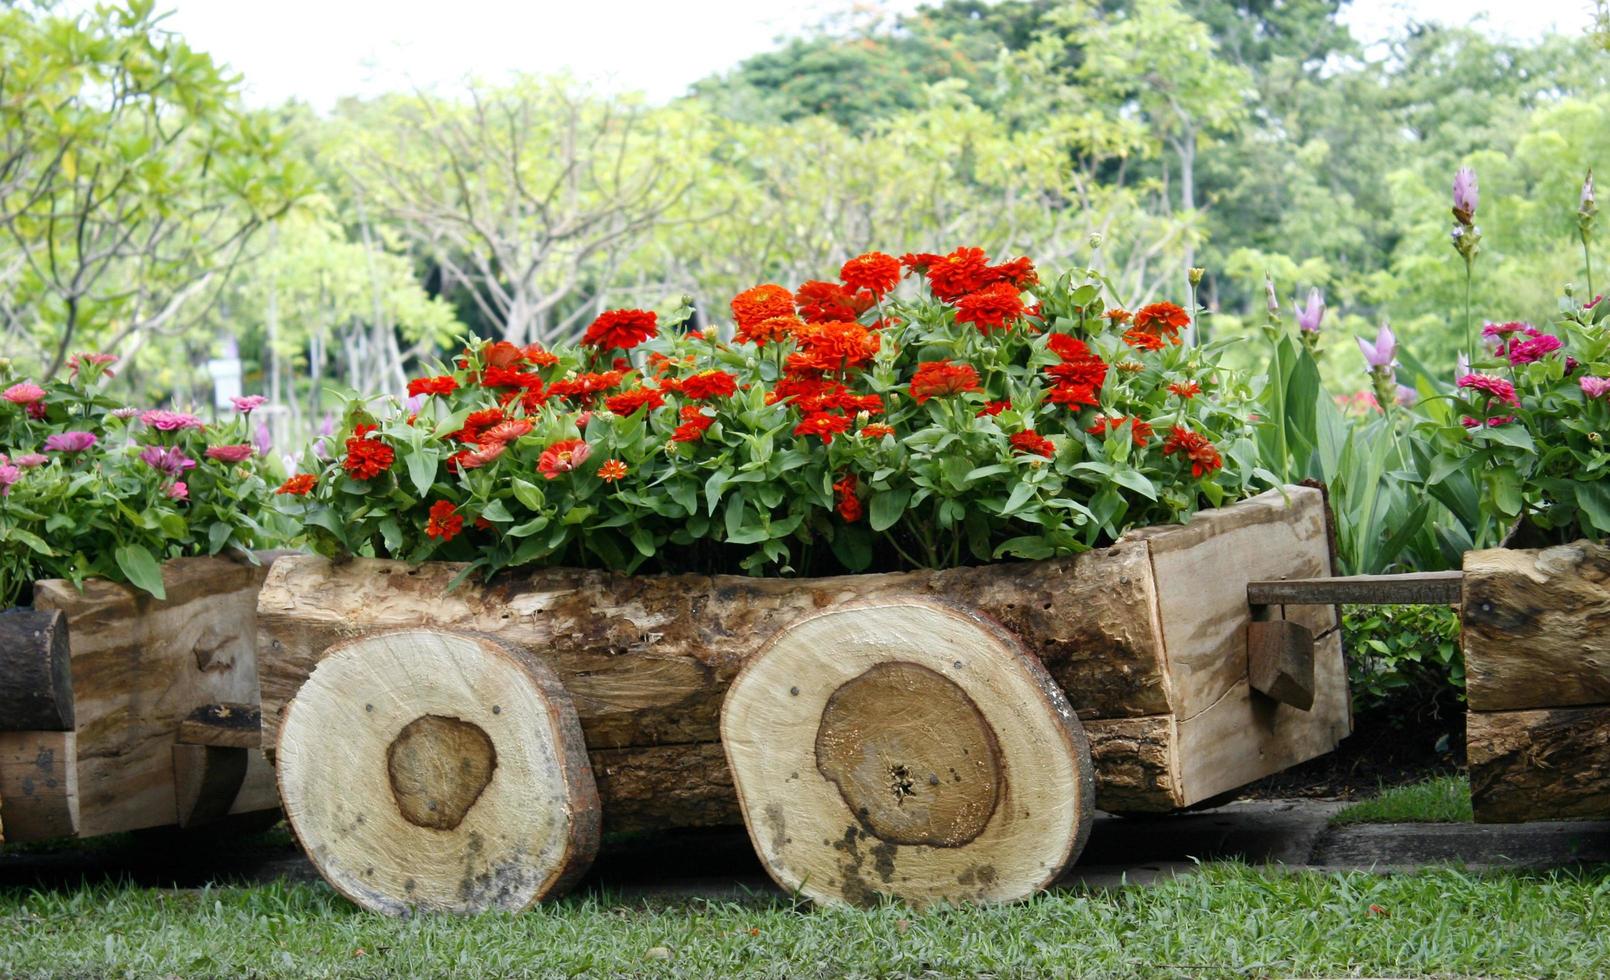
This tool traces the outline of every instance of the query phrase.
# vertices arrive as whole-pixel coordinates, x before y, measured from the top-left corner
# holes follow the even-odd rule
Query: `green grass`
[[[1383,789],[1376,797],[1355,803],[1336,813],[1330,820],[1332,826],[1365,823],[1402,823],[1469,822],[1473,819],[1469,782],[1466,776],[1443,776],[1420,783]]]
[[[1610,973],[1610,872],[1472,874],[1445,867],[1409,875],[1288,873],[1219,862],[1154,886],[1099,891],[1061,890],[1017,906],[944,908],[918,912],[893,904],[865,911],[796,909],[786,900],[623,902],[604,896],[573,897],[514,916],[384,918],[359,911],[321,885],[278,885],[179,892],[104,886],[57,892],[0,892],[0,975],[257,976],[789,976],[1158,976],[1517,975],[1590,976]]]

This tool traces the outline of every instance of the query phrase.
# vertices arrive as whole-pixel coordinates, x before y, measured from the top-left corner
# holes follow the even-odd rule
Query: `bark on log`
[[[599,804],[576,715],[557,679],[539,659],[488,638],[420,629],[355,638],[330,652],[287,708],[279,736],[277,765],[285,814],[313,863],[336,890],[367,909],[396,915],[415,908],[457,912],[518,911],[550,894],[560,894],[585,872],[599,844]]]
[[[177,824],[182,830],[211,823],[228,815],[244,783],[248,771],[249,749],[196,744],[175,744],[173,748],[177,817]]]
[[[1464,565],[1465,579],[1461,619],[1470,709],[1476,712],[1610,704],[1610,546],[1579,542],[1537,551],[1491,550],[1466,553]]]
[[[1469,713],[1467,720],[1467,741],[1472,799],[1476,819],[1481,822],[1610,818],[1610,706]]]
[[[71,731],[74,727],[74,708],[66,621],[57,610],[18,608],[0,612],[0,731]]]
[[[932,601],[902,600],[844,606],[795,623],[770,640],[736,678],[724,702],[720,732],[752,842],[769,873],[786,890],[820,903],[866,905],[890,896],[920,906],[937,901],[1016,901],[1042,890],[1076,858],[1090,829],[1093,787],[1089,748],[1062,691],[1010,633],[964,611]]]
[[[13,842],[36,841],[76,836],[80,829],[80,818],[77,773],[74,765],[76,734],[72,732],[0,732],[0,804],[3,808],[6,840]]]

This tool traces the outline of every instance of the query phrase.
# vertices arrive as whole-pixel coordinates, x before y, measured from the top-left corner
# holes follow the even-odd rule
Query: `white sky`
[[[471,74],[493,79],[511,71],[570,74],[618,90],[642,90],[658,102],[681,94],[690,83],[774,45],[777,36],[797,34],[827,16],[855,6],[898,13],[917,7],[917,0],[163,0],[158,7],[175,11],[166,24],[244,76],[248,98],[266,106],[295,96],[323,109],[345,94],[367,95],[400,88],[452,86]],[[1591,21],[1592,0],[1356,0],[1344,16],[1358,37],[1369,43],[1400,30],[1412,20],[1458,22],[1474,18],[1492,33],[1531,38],[1552,30],[1579,34]]]

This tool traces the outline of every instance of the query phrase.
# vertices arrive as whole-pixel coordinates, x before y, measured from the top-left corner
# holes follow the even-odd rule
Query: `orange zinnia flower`
[[[583,439],[568,439],[551,444],[539,457],[538,470],[546,479],[553,480],[563,473],[573,471],[585,462],[591,454],[591,447]]]
[[[655,312],[636,309],[608,310],[598,316],[587,329],[581,341],[585,345],[601,350],[628,350],[654,337],[657,332],[657,316]]]
[[[841,268],[841,278],[846,285],[854,289],[865,289],[880,297],[895,288],[901,276],[901,265],[898,259],[880,252],[870,252],[847,261]]]
[[[1025,430],[1012,434],[1009,438],[1009,442],[1016,451],[1039,455],[1048,458],[1054,457],[1055,451],[1055,445],[1048,439],[1031,430]]]
[[[844,416],[823,412],[816,412],[808,415],[792,430],[795,436],[806,436],[815,435],[820,437],[824,444],[830,444],[834,434],[847,431],[850,425],[850,419]]]
[[[764,321],[775,317],[790,316],[794,313],[794,297],[787,289],[775,284],[763,284],[744,291],[735,296],[730,305],[738,327],[745,330]]]
[[[451,540],[461,532],[464,520],[452,503],[444,500],[435,502],[430,509],[426,530],[427,537],[438,538],[445,543]]]
[[[616,459],[610,459],[601,464],[598,470],[598,477],[605,482],[616,482],[628,475],[628,468],[623,461]]]
[[[305,496],[315,488],[317,480],[316,476],[308,474],[296,474],[287,479],[275,492],[279,494],[287,494],[299,496]]]
[[[1153,335],[1176,345],[1180,343],[1178,332],[1190,324],[1190,317],[1184,309],[1175,304],[1167,302],[1161,302],[1148,305],[1135,312],[1133,320],[1134,330]]]
[[[1162,448],[1165,456],[1180,452],[1192,463],[1192,475],[1199,478],[1222,467],[1222,460],[1219,453],[1209,440],[1200,434],[1176,425],[1172,429]]]
[[[970,364],[954,364],[946,359],[934,362],[924,362],[918,365],[910,383],[910,394],[919,405],[934,397],[949,396],[979,390],[979,375]]]

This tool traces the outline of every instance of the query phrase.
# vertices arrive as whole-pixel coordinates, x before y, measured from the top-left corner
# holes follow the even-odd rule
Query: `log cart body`
[[[87,580],[82,591],[62,579],[35,582],[32,607],[0,612],[0,819],[7,842],[90,836],[159,827],[195,828],[231,815],[271,813],[279,808],[272,772],[260,747],[255,656],[257,592],[275,555],[266,554],[260,565],[214,557],[172,559],[162,566],[167,599],[159,600],[130,587],[101,580]]]
[[[282,801],[302,843],[331,884],[366,908],[519,909],[575,880],[605,831],[745,824],[764,863],[783,887],[820,901],[1015,900],[1049,884],[1081,849],[1093,806],[1128,812],[1183,809],[1330,750],[1350,731],[1349,699],[1334,606],[1264,604],[1254,623],[1246,600],[1249,581],[1327,577],[1333,563],[1322,492],[1294,487],[1197,515],[1186,525],[1139,530],[1108,548],[1064,559],[919,572],[794,580],[541,570],[452,586],[460,565],[293,557],[276,563],[259,597],[259,668],[266,747],[275,748]]]

